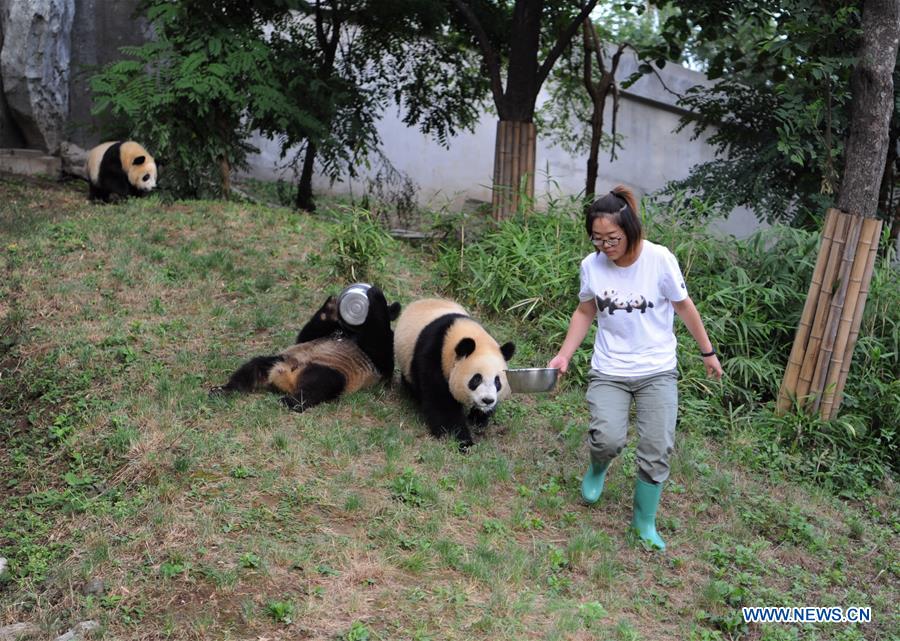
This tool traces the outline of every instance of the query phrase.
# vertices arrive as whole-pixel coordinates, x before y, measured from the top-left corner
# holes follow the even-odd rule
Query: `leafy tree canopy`
[[[245,141],[259,119],[268,118],[288,122],[301,120],[317,125],[306,103],[290,103],[275,82],[275,61],[263,36],[266,22],[284,2],[274,0],[274,5],[218,0],[214,2],[150,0],[141,6],[155,36],[142,46],[122,48],[129,58],[109,65],[91,79],[95,113],[107,112],[120,122],[122,131],[114,133],[136,138],[146,144],[159,159],[165,175],[161,187],[179,196],[221,195],[224,181],[232,168],[243,166],[250,148]]]
[[[375,123],[389,103],[404,104],[406,124],[418,127],[444,144],[461,128],[469,128],[477,119],[487,86],[476,57],[467,54],[465,38],[446,28],[447,10],[427,0],[334,0],[309,2],[301,0],[148,0],[141,7],[153,28],[154,40],[122,51],[130,58],[108,66],[92,79],[96,113],[108,112],[122,123],[123,133],[147,142],[165,166],[164,184],[180,196],[219,194],[231,168],[245,164],[248,134],[255,129],[280,140],[285,152],[296,145],[314,145],[324,172],[333,177],[353,172],[380,143]]]
[[[584,86],[584,61],[585,49],[580,38],[575,38],[564,57],[551,73],[551,82],[548,86],[548,100],[537,110],[536,119],[540,131],[550,135],[556,145],[573,155],[585,155],[589,149],[592,133],[590,124],[594,116],[592,100]],[[670,8],[661,8],[628,2],[615,2],[600,6],[591,16],[592,27],[603,50],[600,54],[605,64],[601,70],[598,65],[591,67],[592,82],[601,82],[603,73],[613,73],[612,60],[619,46],[642,59],[645,51],[656,52],[663,44],[661,29],[663,22],[674,10]],[[602,147],[610,152],[612,158],[621,145],[611,126],[608,133],[604,131]],[[616,74],[613,80],[626,89],[636,78]],[[651,68],[646,63],[641,65],[639,75],[650,72]]]
[[[657,50],[660,58],[684,58],[701,63],[710,79],[717,81],[710,87],[695,87],[683,97],[682,104],[697,113],[696,118],[684,119],[682,126],[692,126],[696,135],[715,130],[709,140],[717,149],[718,159],[695,167],[688,178],[671,185],[672,191],[686,189],[700,193],[726,212],[737,206],[751,207],[760,219],[810,225],[832,204],[843,164],[843,144],[849,126],[850,80],[860,35],[860,3],[834,0],[674,0],[668,4],[677,9],[662,26],[665,45]]]

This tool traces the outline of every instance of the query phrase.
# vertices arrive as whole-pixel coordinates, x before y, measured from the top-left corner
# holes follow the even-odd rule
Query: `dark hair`
[[[588,236],[592,236],[593,222],[598,218],[609,217],[611,221],[623,229],[628,243],[628,255],[636,250],[640,241],[643,237],[641,221],[637,211],[638,207],[637,201],[632,191],[625,186],[619,185],[605,195],[594,201],[587,210],[585,217],[585,225]]]

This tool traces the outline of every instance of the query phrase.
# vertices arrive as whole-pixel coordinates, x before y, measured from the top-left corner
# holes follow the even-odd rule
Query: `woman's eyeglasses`
[[[619,244],[623,237],[615,237],[607,239],[603,239],[591,236],[591,241],[595,246],[600,247],[608,247],[610,248],[615,247]]]

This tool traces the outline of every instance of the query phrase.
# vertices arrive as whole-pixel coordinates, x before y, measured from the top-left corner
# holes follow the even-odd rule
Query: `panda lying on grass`
[[[225,385],[213,388],[210,393],[214,395],[232,392],[250,392],[261,388],[283,393],[281,401],[294,411],[301,412],[318,404],[336,399],[342,394],[356,391],[392,377],[394,367],[392,321],[400,314],[400,304],[396,302],[389,306],[380,288],[372,287],[366,293],[368,300],[368,312],[363,324],[345,332],[339,322],[336,296],[331,296],[301,330],[294,345],[275,355],[257,356],[240,366]]]

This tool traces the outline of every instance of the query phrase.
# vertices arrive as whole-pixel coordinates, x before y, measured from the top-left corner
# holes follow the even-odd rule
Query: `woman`
[[[596,317],[598,324],[586,396],[591,416],[588,438],[590,465],[582,480],[582,497],[590,504],[599,500],[610,461],[624,449],[632,400],[636,405],[637,448],[637,478],[634,494],[632,526],[643,541],[661,550],[666,546],[656,530],[656,514],[663,483],[669,476],[669,457],[673,449],[677,410],[676,338],[673,331],[674,312],[679,315],[696,341],[708,375],[720,379],[723,371],[694,303],[690,299],[676,258],[667,248],[644,239],[636,200],[630,189],[620,186],[594,202],[586,214],[586,230],[597,251],[581,261],[579,303],[573,315],[562,347],[548,365],[566,373],[572,355],[581,344]]]

